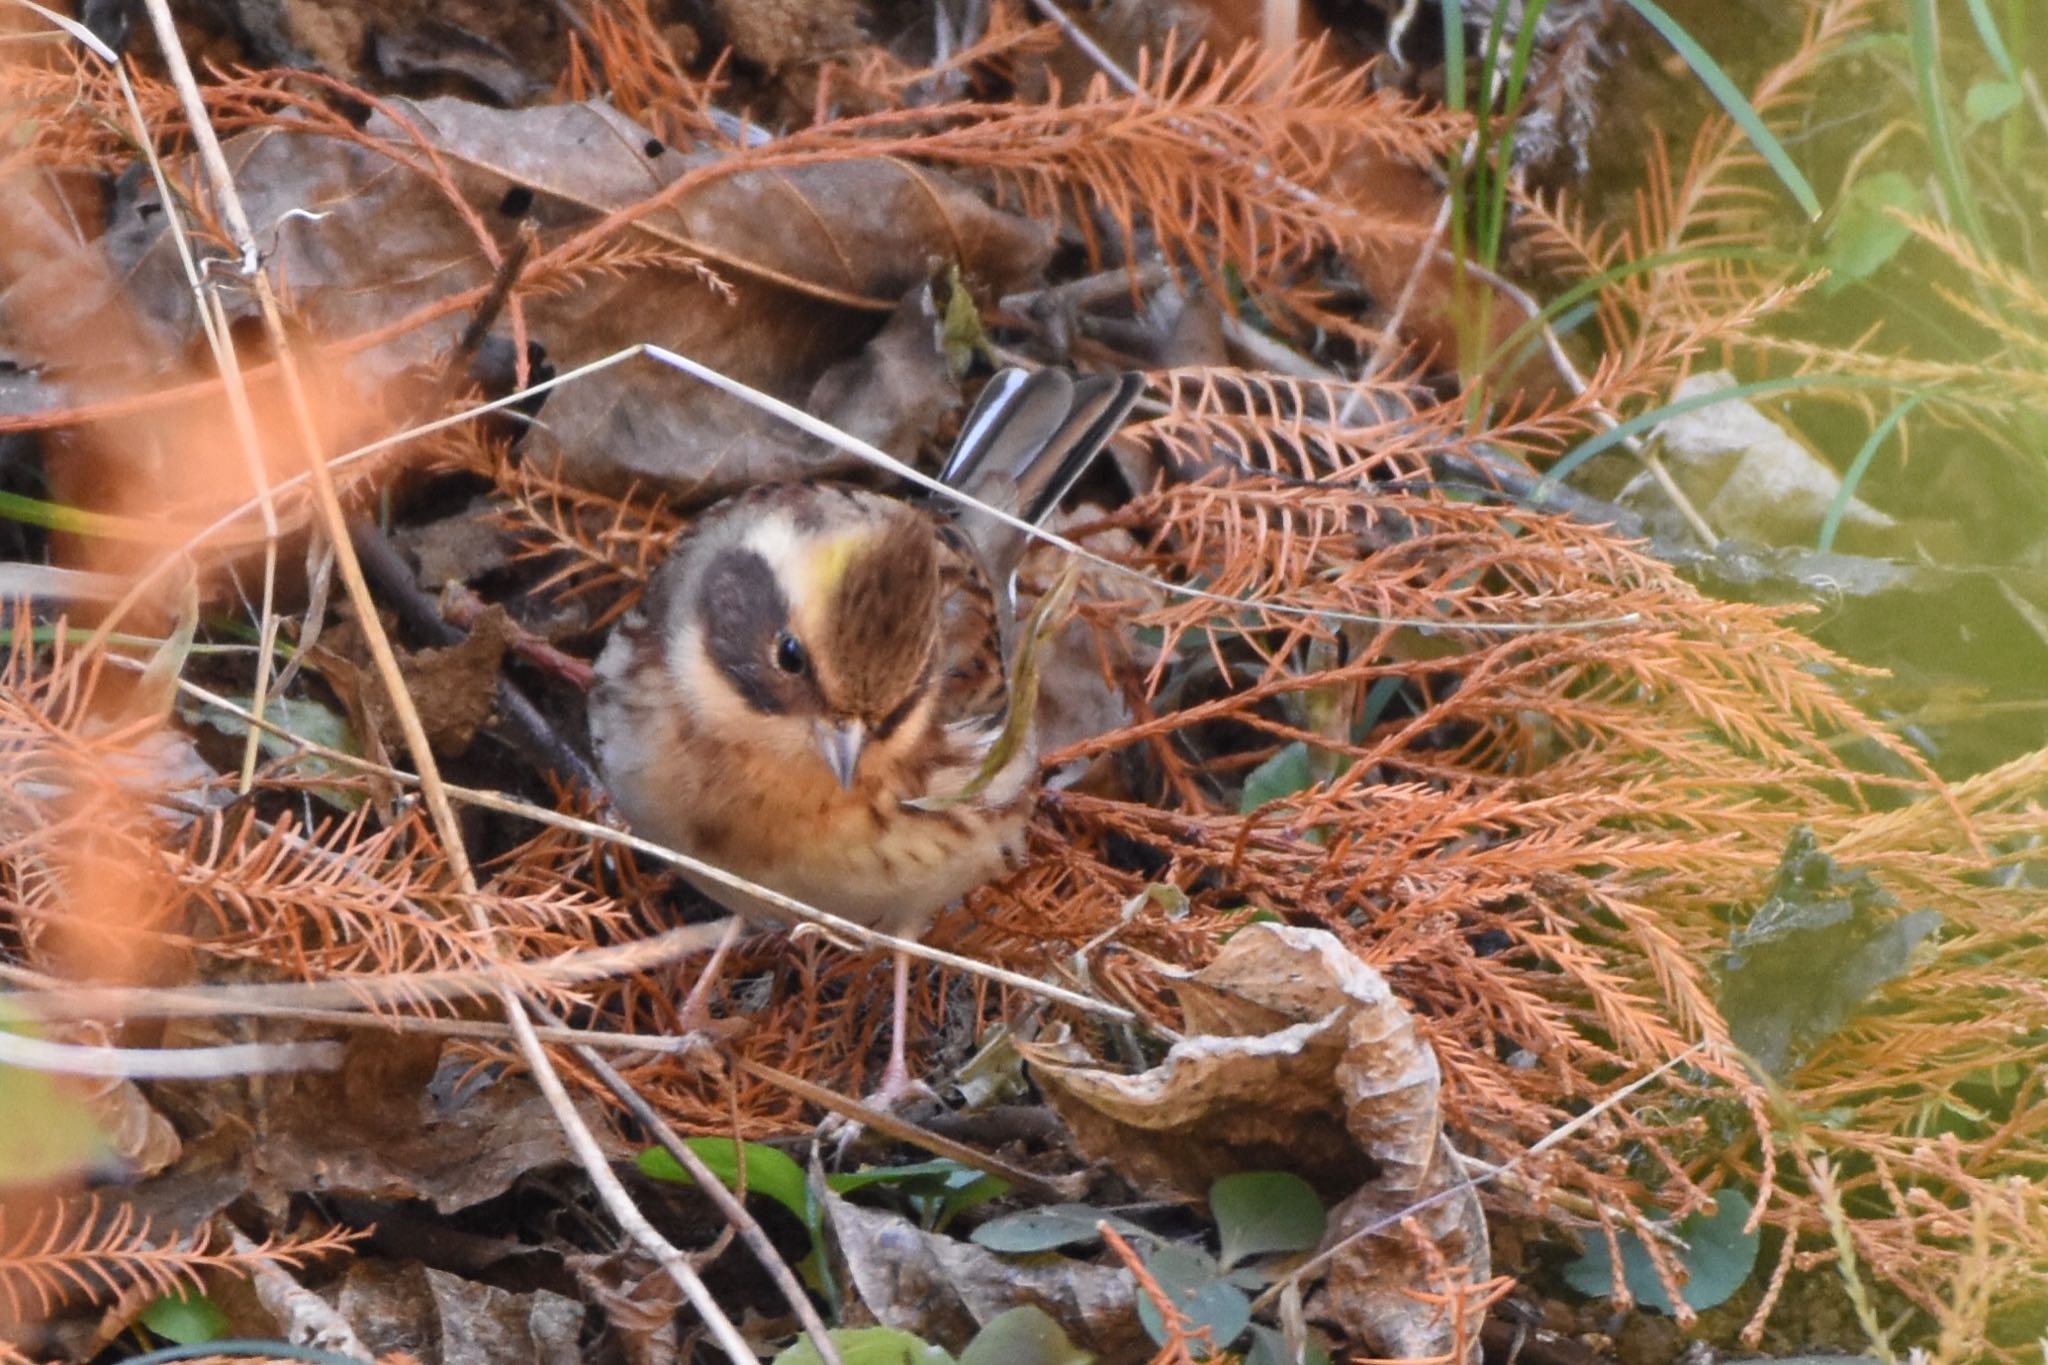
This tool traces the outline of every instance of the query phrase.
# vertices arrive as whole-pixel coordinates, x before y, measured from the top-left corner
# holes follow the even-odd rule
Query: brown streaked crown
[[[928,682],[936,642],[941,585],[935,527],[925,514],[904,504],[892,504],[883,523],[845,547],[843,560],[832,567],[814,651],[825,697],[833,711],[874,724],[900,711]]]

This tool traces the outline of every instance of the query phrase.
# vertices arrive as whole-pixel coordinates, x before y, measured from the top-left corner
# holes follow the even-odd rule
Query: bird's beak
[[[850,721],[836,727],[820,722],[815,728],[815,741],[821,756],[843,789],[852,788],[858,762],[867,738],[865,727],[858,721]]]

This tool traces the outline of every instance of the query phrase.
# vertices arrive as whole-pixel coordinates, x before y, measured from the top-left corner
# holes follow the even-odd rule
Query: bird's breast
[[[910,774],[868,755],[852,788],[841,788],[821,764],[765,763],[736,746],[722,746],[686,770],[673,768],[634,801],[628,816],[639,828],[659,828],[670,846],[797,900],[890,933],[920,934],[936,913],[1019,862],[1029,805],[1028,792],[1017,792],[1003,805],[974,802],[929,811],[905,804],[910,797],[959,789],[973,773],[951,765],[942,773]],[[703,878],[692,878],[708,894],[732,910],[761,920],[782,921],[790,917],[757,898]]]

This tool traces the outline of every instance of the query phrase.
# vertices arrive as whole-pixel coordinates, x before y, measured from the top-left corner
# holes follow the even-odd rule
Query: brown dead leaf
[[[526,1172],[574,1160],[548,1105],[529,1081],[518,1077],[500,1080],[477,1091],[435,1098],[461,1071],[460,1061],[445,1062],[433,1093],[394,1091],[377,1104],[361,1091],[345,1091],[338,1077],[302,1075],[269,1092],[263,1112],[263,1130],[249,1157],[254,1183],[273,1196],[314,1191],[401,1200],[425,1200],[443,1214],[467,1208],[502,1193]],[[606,1129],[593,1115],[585,1115],[598,1133]],[[363,1034],[371,1047],[382,1035]]]
[[[1220,1176],[1253,1169],[1291,1169],[1325,1192],[1353,1187],[1363,1164],[1335,1108],[1332,1075],[1342,1053],[1343,1019],[1335,1013],[1323,1020],[1248,1037],[1192,1036],[1175,1045],[1160,1066],[1134,1077],[1101,1070],[1077,1044],[1020,1044],[1034,1076],[1086,1155],[1106,1162],[1141,1189],[1159,1197],[1200,1199]]]
[[[671,1365],[679,1359],[678,1312],[685,1300],[678,1284],[638,1249],[630,1246],[606,1255],[573,1254],[564,1258],[586,1299],[603,1310],[607,1325],[628,1365]]]
[[[514,1360],[543,1365],[575,1365],[583,1359],[578,1341],[585,1310],[576,1300],[544,1290],[517,1294],[413,1263],[366,1260],[351,1264],[336,1306],[372,1351],[407,1350],[429,1365],[485,1365]]]
[[[1406,1359],[1443,1358],[1453,1349],[1458,1333],[1449,1298],[1487,1281],[1491,1274],[1490,1250],[1483,1210],[1447,1137],[1437,1135],[1432,1160],[1416,1174],[1422,1183],[1409,1187],[1378,1180],[1363,1187],[1331,1212],[1324,1245],[1337,1248],[1319,1292],[1307,1301],[1308,1315],[1340,1324],[1353,1339],[1371,1341],[1381,1357]],[[1463,1325],[1472,1360],[1476,1365],[1480,1314]],[[1443,1304],[1425,1304],[1416,1292],[1447,1296]]]
[[[903,298],[948,262],[1000,292],[1036,279],[1051,251],[1046,226],[993,208],[955,179],[905,162],[875,158],[719,174],[733,153],[682,154],[601,101],[508,110],[448,98],[387,104],[406,127],[376,114],[366,131],[391,140],[392,154],[327,132],[273,127],[234,136],[226,147],[274,277],[301,322],[318,337],[338,340],[383,328],[492,277],[481,233],[506,247],[524,220],[537,225],[540,243],[517,294],[530,336],[562,370],[640,342],[664,345],[801,406],[832,367],[857,355]],[[575,481],[613,491],[652,482],[687,496],[715,496],[765,480],[850,469],[849,456],[822,456],[783,423],[649,361],[609,369],[553,392],[525,451]],[[145,180],[117,206],[106,247],[153,325],[185,344],[196,338],[191,296],[161,225],[154,189]],[[347,377],[366,399],[381,394],[403,370],[444,365],[466,317],[451,313],[348,357]],[[703,177],[688,194],[572,259],[553,261],[547,254],[613,212],[639,203],[687,175]],[[896,442],[919,422],[865,412],[865,433]],[[458,196],[454,202],[425,172],[424,144]],[[840,389],[870,410],[881,394],[854,379]],[[913,404],[930,386],[919,382],[901,390]],[[229,297],[230,312],[251,313],[250,302]]]
[[[1134,1076],[1101,1069],[1072,1044],[1021,1046],[1041,1087],[1084,1151],[1155,1195],[1200,1199],[1219,1176],[1265,1168],[1294,1172],[1329,1195],[1350,1194],[1333,1212],[1325,1246],[1337,1248],[1314,1311],[1391,1357],[1439,1356],[1454,1347],[1457,1326],[1446,1311],[1424,1305],[1415,1292],[1446,1295],[1491,1276],[1484,1220],[1477,1199],[1441,1129],[1438,1061],[1382,976],[1326,931],[1260,922],[1237,932],[1209,965],[1190,974],[1159,964],[1157,970],[1175,981],[1188,1031],[1158,1067]],[[1348,1241],[1385,1219],[1390,1226]]]
[[[980,1327],[1006,1310],[1027,1305],[1038,1307],[1058,1322],[1074,1344],[1110,1360],[1140,1359],[1150,1351],[1135,1309],[1135,1283],[1127,1272],[1060,1258],[1033,1262],[1004,1257],[976,1245],[924,1231],[897,1215],[866,1208],[828,1194],[825,1207],[828,1234],[858,1298],[877,1322],[956,1349],[971,1340]]]
[[[463,754],[495,710],[503,657],[519,630],[501,606],[493,605],[476,618],[465,641],[443,648],[428,648],[401,657],[401,669],[422,724],[436,752],[451,755]],[[386,744],[396,748],[403,744],[402,734],[381,685],[373,686],[367,700]]]

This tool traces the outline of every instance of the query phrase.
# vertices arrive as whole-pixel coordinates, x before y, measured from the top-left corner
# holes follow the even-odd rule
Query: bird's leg
[[[909,1074],[906,1061],[907,999],[909,955],[899,950],[894,955],[893,1000],[890,1053],[880,1087],[873,1097],[880,1107],[887,1107],[911,1092],[915,1085]]]
[[[862,1098],[863,1105],[897,1115],[924,1105],[942,1107],[938,1095],[931,1087],[910,1075],[905,1052],[909,955],[899,951],[895,954],[890,1054],[878,1089]],[[819,1140],[843,1159],[864,1131],[861,1122],[837,1114],[829,1115],[818,1129]]]
[[[878,1089],[865,1097],[864,1102],[876,1108],[893,1111],[904,1108],[906,1102],[936,1102],[938,1097],[931,1087],[911,1076],[906,1062],[907,998],[910,955],[899,950],[894,956],[894,973],[890,1054]]]

